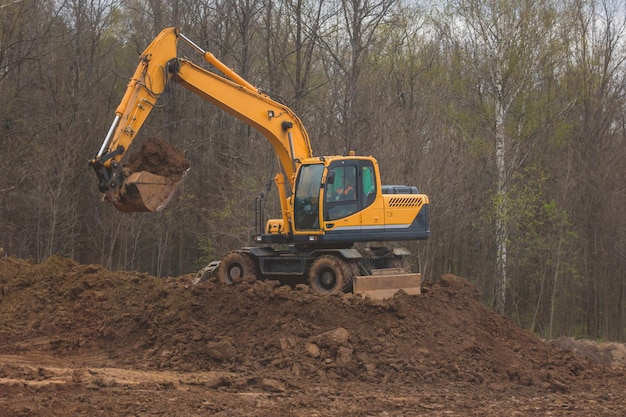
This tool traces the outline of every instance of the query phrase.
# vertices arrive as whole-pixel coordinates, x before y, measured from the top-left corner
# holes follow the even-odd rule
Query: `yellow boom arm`
[[[116,111],[114,120],[96,157],[90,161],[100,180],[99,188],[107,200],[115,202],[122,198],[124,179],[119,162],[127,151],[151,111],[172,80],[257,129],[267,138],[279,159],[291,187],[301,160],[313,156],[308,135],[299,118],[286,106],[276,102],[246,81],[210,53],[203,50],[175,28],[167,28],[156,37],[140,56],[139,64]],[[177,43],[180,38],[202,55],[203,59],[225,75],[221,76],[207,70],[185,59],[177,57]]]

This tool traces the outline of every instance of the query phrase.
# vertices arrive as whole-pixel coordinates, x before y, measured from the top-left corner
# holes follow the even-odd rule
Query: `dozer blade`
[[[384,299],[393,297],[400,289],[410,295],[417,295],[421,293],[421,273],[402,273],[400,269],[391,269],[387,270],[383,269],[381,270],[374,270],[374,275],[366,276],[358,276],[353,279],[353,292],[373,299]]]
[[[121,191],[119,200],[113,203],[118,210],[125,212],[157,212],[163,209],[169,202],[184,177],[184,174],[171,177],[167,177],[154,174],[147,171],[134,172],[124,180]]]

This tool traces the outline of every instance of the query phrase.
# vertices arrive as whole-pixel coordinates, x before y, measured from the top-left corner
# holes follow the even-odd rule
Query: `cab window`
[[[363,191],[361,195],[362,203],[362,207],[364,208],[372,204],[376,196],[376,183],[374,173],[374,169],[373,164],[369,161],[361,161],[361,173],[362,189]]]
[[[320,164],[304,165],[300,169],[296,185],[294,207],[295,226],[296,230],[319,230],[319,195],[324,167],[321,163]]]
[[[355,163],[346,164],[342,161],[336,165],[331,165],[329,168],[328,178],[332,178],[332,181],[327,181],[325,189],[325,220],[334,220],[348,216],[355,213],[359,210],[359,200],[358,202],[359,190],[358,169],[358,165]]]

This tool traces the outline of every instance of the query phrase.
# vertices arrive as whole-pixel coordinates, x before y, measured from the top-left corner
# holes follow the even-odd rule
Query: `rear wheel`
[[[256,280],[258,272],[258,269],[255,261],[251,255],[247,253],[238,251],[234,251],[225,256],[220,263],[218,274],[220,281],[228,285],[243,282],[252,282]]]
[[[353,271],[347,262],[337,257],[330,255],[323,255],[313,261],[308,273],[308,280],[311,287],[318,294],[330,295],[339,294],[350,289],[352,284]]]

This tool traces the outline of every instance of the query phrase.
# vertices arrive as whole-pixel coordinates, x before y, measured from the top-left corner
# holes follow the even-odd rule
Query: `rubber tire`
[[[337,257],[330,255],[323,255],[314,260],[308,272],[308,282],[313,291],[322,295],[334,295],[339,294],[351,288],[353,272],[348,263]]]
[[[238,251],[234,251],[227,254],[220,263],[218,274],[219,280],[226,285],[231,285],[242,282],[254,282],[257,278],[258,272],[258,268],[254,259],[251,255],[245,252]]]

